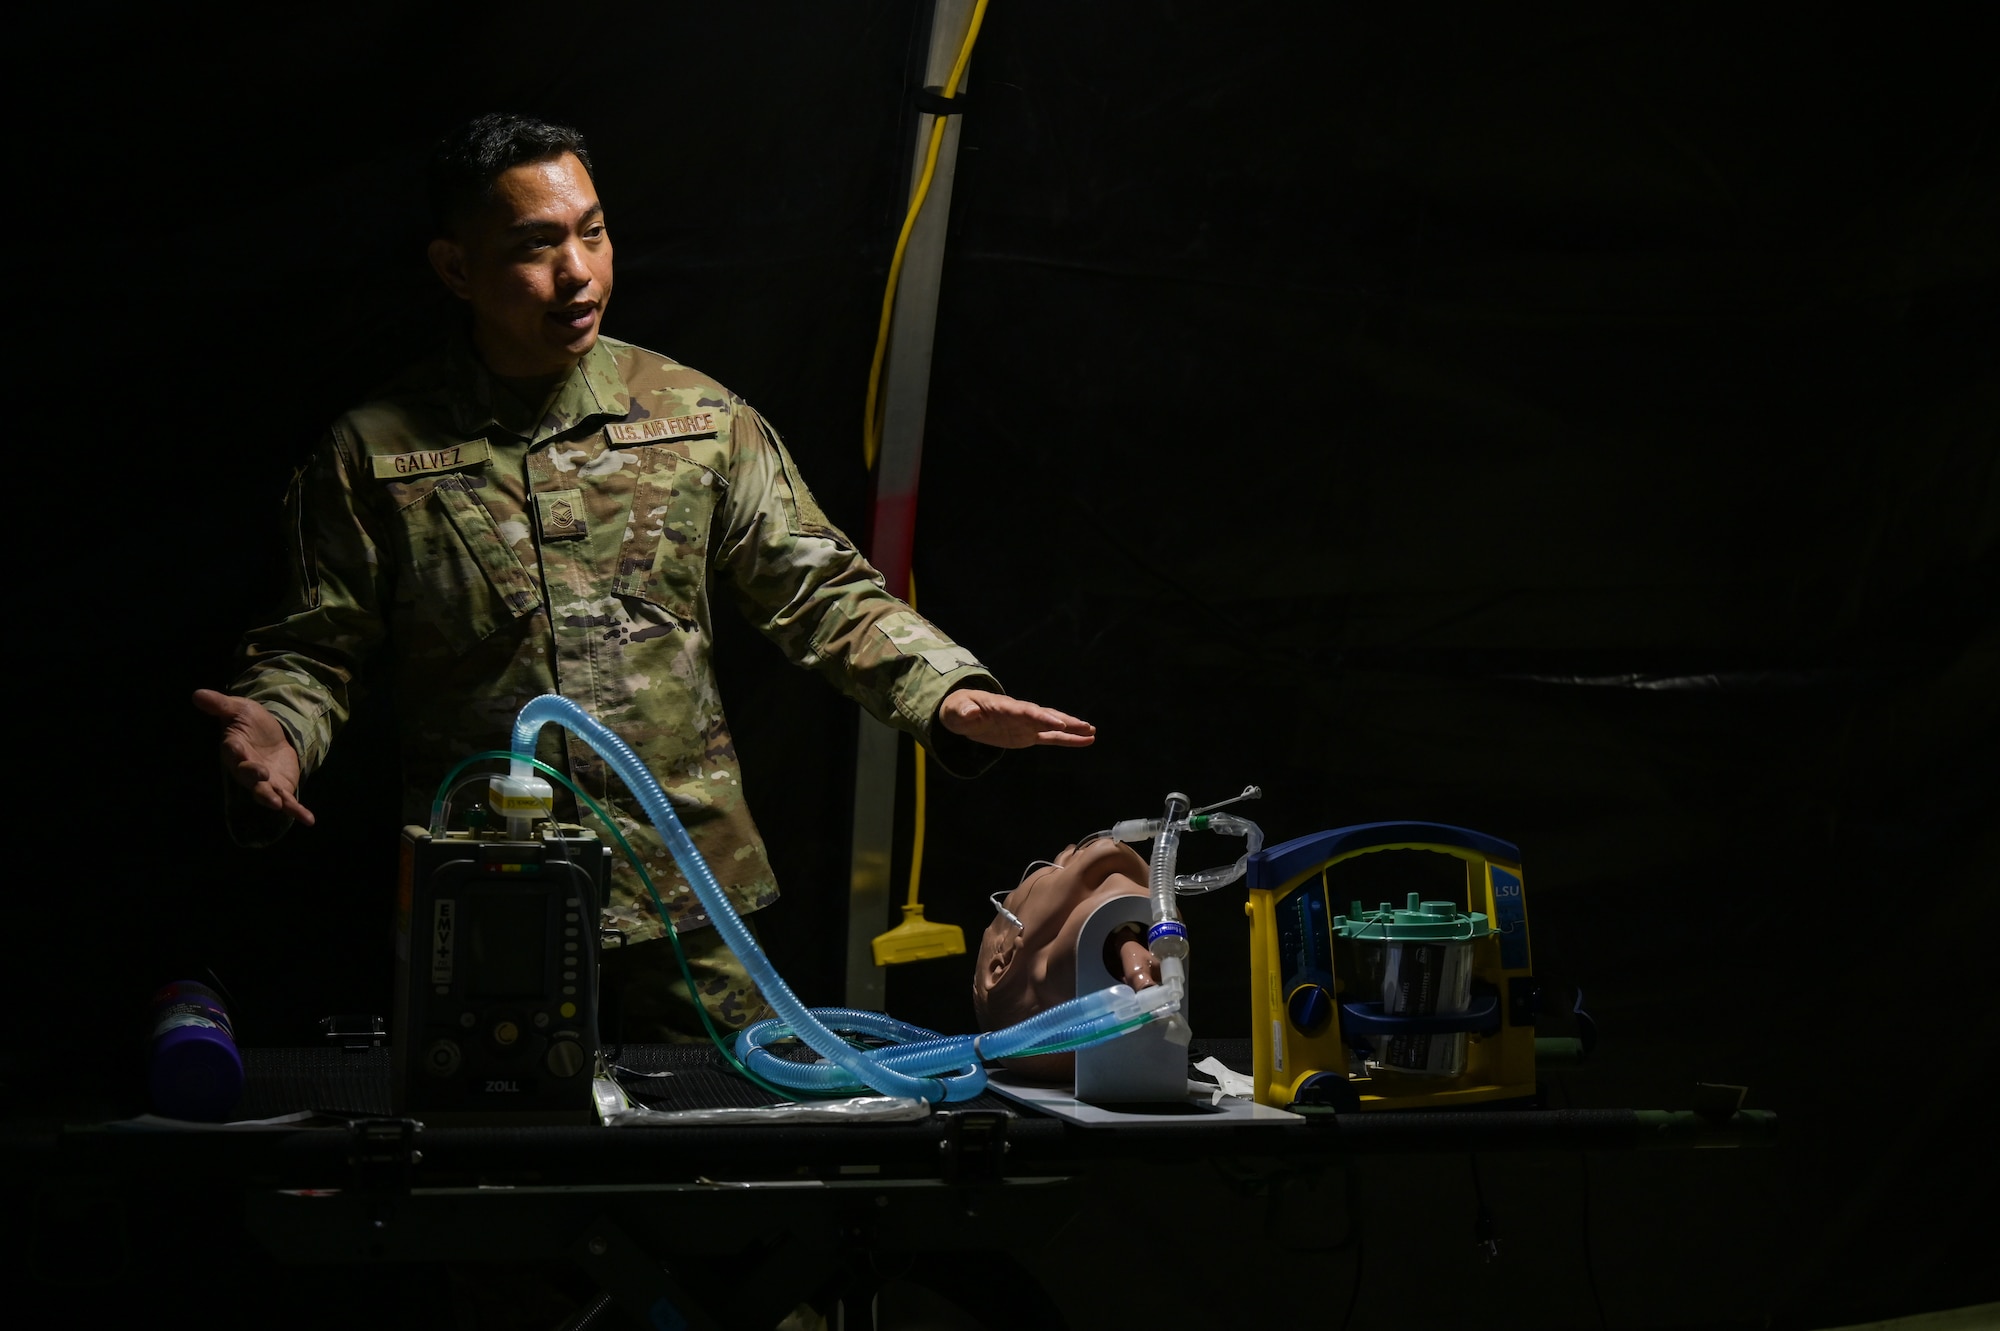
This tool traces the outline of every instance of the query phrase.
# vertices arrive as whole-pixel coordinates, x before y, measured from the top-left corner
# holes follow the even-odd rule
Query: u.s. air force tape
[[[678,439],[712,436],[719,432],[715,411],[705,410],[678,416],[658,417],[641,421],[612,423],[605,426],[606,438],[615,446],[626,446]]]
[[[449,471],[486,462],[491,454],[487,441],[482,438],[461,444],[430,450],[391,455],[376,455],[370,458],[373,475],[379,479],[403,479],[420,475]]]

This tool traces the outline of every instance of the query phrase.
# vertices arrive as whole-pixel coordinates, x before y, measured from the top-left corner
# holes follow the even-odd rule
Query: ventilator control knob
[[[433,1042],[426,1051],[424,1066],[428,1074],[439,1077],[448,1077],[455,1073],[461,1065],[462,1057],[459,1046],[451,1040],[439,1039]]]
[[[1331,996],[1322,985],[1307,983],[1293,990],[1287,1001],[1287,1015],[1294,1028],[1305,1036],[1316,1036],[1328,1027],[1334,1015],[1334,1006]]]
[[[585,1059],[583,1050],[577,1042],[569,1040],[556,1040],[550,1046],[545,1057],[545,1065],[550,1074],[559,1078],[566,1078],[574,1075],[582,1069]]]

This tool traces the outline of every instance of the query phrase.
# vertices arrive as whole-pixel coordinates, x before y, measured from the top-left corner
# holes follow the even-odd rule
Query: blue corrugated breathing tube
[[[1007,1029],[978,1036],[944,1037],[875,1012],[806,1007],[774,969],[697,850],[656,779],[620,737],[570,699],[545,694],[530,701],[518,714],[512,735],[513,777],[533,778],[531,759],[543,725],[559,724],[599,755],[634,795],[717,930],[778,1016],[750,1027],[737,1038],[737,1051],[749,1068],[774,1084],[810,1094],[851,1094],[864,1089],[931,1102],[970,1100],[986,1087],[985,1061],[1076,1049],[1106,1041],[1175,1010],[1179,992],[1153,988],[1137,994],[1122,983],[1062,1004]],[[771,1046],[794,1037],[820,1056],[820,1063],[797,1062],[777,1055]],[[879,1048],[859,1048],[841,1033],[891,1043]]]

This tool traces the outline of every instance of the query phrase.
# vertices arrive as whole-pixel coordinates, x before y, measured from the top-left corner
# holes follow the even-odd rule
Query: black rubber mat
[[[387,1115],[390,1111],[390,1058],[388,1049],[349,1051],[327,1048],[244,1049],[246,1091],[231,1119],[236,1121],[267,1118],[304,1110],[367,1116]]]
[[[306,1109],[341,1115],[376,1116],[390,1114],[390,1051],[384,1048],[353,1051],[308,1048],[245,1049],[246,1087],[243,1099],[231,1117],[235,1121],[269,1118]],[[756,1107],[772,1103],[775,1097],[731,1069],[711,1045],[626,1045],[617,1066],[631,1071],[618,1079],[636,1102],[661,1110],[728,1107]],[[989,1091],[957,1108],[1025,1111]],[[795,1055],[803,1060],[813,1057],[802,1049]],[[668,1076],[629,1075],[668,1072]]]
[[[756,1107],[773,1103],[776,1096],[735,1073],[710,1045],[630,1045],[622,1053],[614,1074],[633,1100],[652,1108],[664,1110],[728,1107]],[[625,1068],[634,1073],[671,1073],[656,1077],[626,1075]]]

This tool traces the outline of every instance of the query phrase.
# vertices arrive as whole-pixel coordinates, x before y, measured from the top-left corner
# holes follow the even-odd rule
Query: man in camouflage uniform
[[[232,821],[243,841],[266,844],[294,821],[314,821],[297,796],[348,715],[355,674],[386,647],[400,712],[406,820],[427,824],[435,784],[463,756],[508,745],[513,715],[534,695],[559,691],[618,731],[652,770],[739,912],[756,912],[779,894],[749,809],[712,669],[712,588],[722,588],[780,649],[919,741],[948,772],[976,775],[1009,746],[1090,744],[1095,731],[1077,719],[1006,696],[979,661],[900,601],[816,504],[775,431],[742,399],[694,369],[598,333],[612,286],[612,248],[580,135],[519,117],[484,116],[441,145],[433,170],[434,268],[471,311],[469,334],[336,423],[291,488],[290,584],[280,618],[243,638],[241,673],[228,694],[201,690],[195,703],[224,724],[222,763],[240,793]],[[632,799],[588,748],[549,728],[539,753],[610,809],[659,886],[717,1023],[736,1030],[767,1011]],[[632,942],[606,954],[606,986],[623,998],[628,1039],[700,1030],[639,878],[618,860],[607,916]]]

